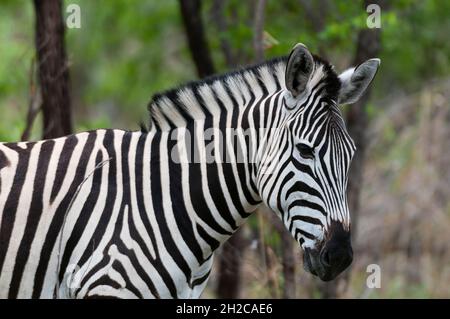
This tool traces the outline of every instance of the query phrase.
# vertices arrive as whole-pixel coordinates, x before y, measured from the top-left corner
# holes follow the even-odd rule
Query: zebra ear
[[[285,83],[287,88],[291,93],[294,98],[299,96],[305,89],[307,84],[314,69],[314,61],[313,57],[305,45],[298,43],[294,47],[290,54],[286,67],[285,76]]]
[[[380,64],[380,59],[374,58],[366,61],[355,68],[348,69],[339,75],[339,78],[341,82],[341,88],[339,93],[338,102],[340,104],[348,104],[355,103],[363,94],[374,78],[377,72],[378,68]]]

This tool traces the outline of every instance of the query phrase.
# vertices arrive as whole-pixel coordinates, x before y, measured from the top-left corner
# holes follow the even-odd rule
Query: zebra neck
[[[192,225],[192,233],[187,236],[195,239],[204,255],[212,252],[223,242],[227,240],[232,234],[259,205],[261,201],[256,184],[256,179],[259,169],[259,162],[264,153],[261,141],[269,140],[267,128],[273,127],[277,112],[284,81],[285,59],[281,58],[264,64],[227,75],[188,85],[155,96],[149,105],[151,134],[156,139],[165,153],[165,157],[156,159],[162,162],[167,161],[167,168],[161,171],[170,182],[171,205],[176,208],[176,221],[187,221],[178,228],[190,228],[185,225]]]
[[[277,93],[270,96],[262,96],[251,103],[238,109],[240,112],[228,114],[226,118],[212,119],[213,126],[207,121],[195,121],[184,127],[163,131],[152,130],[147,134],[153,145],[151,155],[152,166],[156,168],[149,174],[154,181],[156,174],[162,185],[161,197],[170,197],[170,208],[162,210],[176,222],[181,236],[197,251],[196,256],[206,258],[235,232],[262,202],[256,184],[260,158],[264,155],[264,141],[270,138],[270,129],[280,117],[277,111],[283,94]],[[159,166],[159,172],[155,171]]]
[[[148,137],[150,145],[150,174],[152,196],[157,195],[166,206],[159,206],[165,215],[165,220],[173,220],[172,226],[177,226],[176,230],[186,242],[192,243],[188,246],[196,251],[196,256],[207,257],[233,234],[244,221],[259,205],[261,201],[252,178],[252,167],[246,160],[247,156],[242,156],[235,150],[240,149],[245,155],[247,144],[241,143],[236,147],[232,142],[233,136],[232,131],[226,131],[222,136],[218,130],[214,130],[211,136],[206,136],[201,128],[187,127],[176,131],[160,132],[149,132]]]

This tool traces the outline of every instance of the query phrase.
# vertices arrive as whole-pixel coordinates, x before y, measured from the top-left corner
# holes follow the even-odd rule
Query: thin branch
[[[212,22],[216,27],[219,34],[219,38],[220,46],[224,55],[225,61],[229,68],[234,68],[236,65],[236,57],[233,51],[231,44],[225,36],[229,29],[229,26],[225,18],[225,13],[224,6],[227,2],[224,0],[214,0],[211,9],[211,17]]]
[[[254,34],[253,43],[255,54],[255,58],[256,62],[261,62],[264,58],[264,30],[265,14],[266,0],[258,0],[256,7],[254,19]]]
[[[35,58],[33,57],[31,61],[29,76],[29,98],[28,109],[27,113],[26,124],[23,132],[21,138],[22,141],[26,141],[29,140],[30,135],[33,125],[35,119],[41,108],[42,103],[41,98],[38,87],[36,86],[35,79],[36,66],[35,65]]]

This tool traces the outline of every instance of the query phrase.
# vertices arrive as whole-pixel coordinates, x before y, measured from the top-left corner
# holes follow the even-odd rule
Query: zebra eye
[[[306,144],[300,143],[296,145],[296,146],[301,156],[306,159],[314,159],[314,149]]]

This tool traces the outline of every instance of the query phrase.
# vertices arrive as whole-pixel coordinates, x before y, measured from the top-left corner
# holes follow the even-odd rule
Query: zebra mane
[[[256,84],[268,94],[272,94],[285,88],[284,76],[288,56],[282,56],[257,64],[227,73],[208,77],[204,79],[195,81],[155,94],[148,105],[148,109],[150,116],[150,122],[149,127],[158,130],[168,130],[179,127],[184,127],[189,121],[201,119],[205,119],[205,113],[216,113],[218,108],[217,101],[223,96],[243,95],[243,91]],[[317,81],[324,80],[327,94],[335,100],[340,88],[340,82],[332,66],[326,61],[313,54],[317,66],[321,66],[319,73],[312,77]],[[210,101],[215,101],[216,108],[210,107]]]

